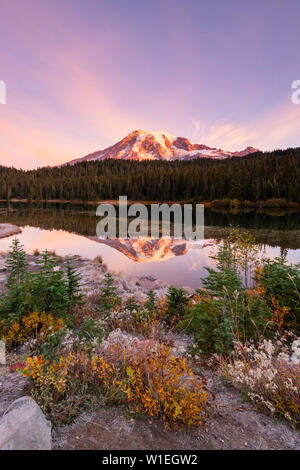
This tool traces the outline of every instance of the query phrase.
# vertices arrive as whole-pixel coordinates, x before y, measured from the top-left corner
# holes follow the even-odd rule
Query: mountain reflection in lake
[[[204,266],[211,266],[213,263],[209,256],[215,253],[217,244],[230,224],[245,227],[253,233],[259,241],[266,255],[271,257],[278,256],[282,252],[286,253],[288,260],[292,262],[300,262],[300,218],[299,213],[272,211],[262,213],[254,212],[246,213],[205,210],[206,240],[197,242],[193,242],[174,240],[170,238],[153,240],[149,238],[130,240],[126,239],[100,240],[95,237],[96,227],[98,220],[95,214],[97,208],[93,205],[65,204],[44,204],[40,206],[16,203],[7,205],[3,203],[0,207],[0,223],[9,222],[22,227],[22,232],[18,237],[27,251],[31,252],[35,249],[44,249],[55,250],[58,255],[77,254],[91,259],[100,255],[110,271],[121,272],[129,276],[153,275],[171,284],[178,286],[189,286],[194,288],[200,286],[200,277],[206,274]],[[7,251],[11,243],[13,236],[0,240],[0,251]]]

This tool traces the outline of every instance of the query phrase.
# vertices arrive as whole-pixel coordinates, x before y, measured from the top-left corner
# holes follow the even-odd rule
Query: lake
[[[0,223],[8,222],[18,225],[23,231],[17,236],[27,252],[32,253],[34,249],[55,251],[59,255],[75,254],[92,259],[100,255],[110,271],[130,276],[153,275],[160,279],[176,286],[188,286],[194,288],[200,286],[200,277],[206,274],[203,266],[210,266],[214,263],[209,257],[215,253],[224,231],[231,225],[247,228],[256,238],[263,254],[269,257],[274,257],[284,253],[292,264],[300,262],[300,213],[289,210],[271,209],[267,211],[245,210],[205,209],[205,240],[197,242],[189,242],[168,238],[155,240],[148,238],[133,240],[120,239],[108,240],[99,240],[96,236],[96,227],[99,219],[96,215],[96,204],[43,203],[28,205],[24,203],[15,203],[0,203]],[[14,236],[0,240],[0,251],[7,251]]]

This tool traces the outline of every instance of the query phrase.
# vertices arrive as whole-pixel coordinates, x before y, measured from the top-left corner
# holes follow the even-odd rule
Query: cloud
[[[286,102],[264,115],[252,120],[247,123],[240,124],[235,122],[224,121],[209,126],[204,121],[198,120],[192,122],[191,137],[194,142],[202,142],[208,145],[232,151],[242,149],[250,145],[260,148],[262,150],[272,150],[278,148],[286,148],[289,141],[289,146],[300,146],[300,105],[295,105]]]

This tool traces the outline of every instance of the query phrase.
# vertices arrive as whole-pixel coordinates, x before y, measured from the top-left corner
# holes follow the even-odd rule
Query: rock
[[[122,279],[121,282],[122,286],[124,290],[125,291],[129,291],[130,289],[130,288],[126,279]]]
[[[6,263],[5,265],[5,260],[0,260],[0,271],[2,272],[7,270]]]
[[[146,275],[148,274],[146,274],[139,277],[141,278],[139,279],[148,281],[153,282],[157,280],[157,278],[156,277],[150,274]]]
[[[5,365],[6,363],[6,351],[5,344],[4,342],[0,340],[0,363],[1,365]]]
[[[42,411],[35,401],[30,396],[25,396],[14,401],[7,410],[0,420],[0,450],[51,450],[51,425],[49,421],[47,421]]]
[[[1,224],[0,225],[0,238],[11,236],[11,235],[21,233],[21,229],[18,226],[7,223],[3,223]]]
[[[7,373],[4,367],[3,369],[5,374],[0,376],[0,418],[2,417],[12,403],[19,398],[29,395],[32,384],[27,377],[22,376],[22,372],[11,372]],[[0,372],[1,374],[1,367]]]

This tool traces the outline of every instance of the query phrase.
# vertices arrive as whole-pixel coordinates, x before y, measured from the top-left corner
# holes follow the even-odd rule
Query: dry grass
[[[256,349],[253,345],[242,344],[236,341],[234,357],[231,361],[223,357],[218,358],[220,368],[220,372],[225,378],[231,382],[233,386],[243,392],[255,405],[258,409],[267,413],[273,416],[281,416],[288,420],[294,428],[300,424],[300,339],[296,339],[290,343],[284,338],[274,341],[263,339]]]

